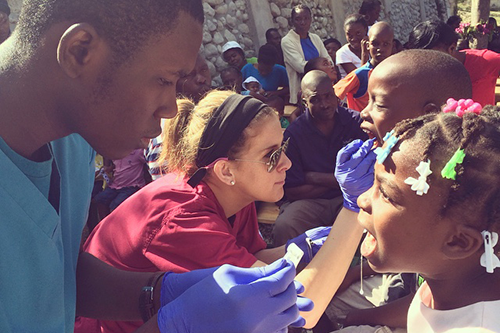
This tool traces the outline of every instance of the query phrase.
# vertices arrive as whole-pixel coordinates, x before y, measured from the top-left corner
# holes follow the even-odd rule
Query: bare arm
[[[77,305],[76,309],[77,315],[93,318],[109,320],[141,320],[138,302],[142,287],[146,286],[150,278],[158,273],[129,272],[117,269],[105,263],[88,253],[82,252],[79,257],[77,268]],[[155,303],[157,310],[159,307],[159,293],[155,292]],[[154,288],[159,291],[162,288]],[[158,286],[162,285],[160,280]]]
[[[264,249],[254,254],[257,259],[267,264],[269,264],[282,257],[285,255],[285,245],[279,247],[268,249]]]
[[[314,309],[309,312],[300,313],[306,320],[305,328],[310,328],[314,327],[344,279],[362,235],[363,228],[357,222],[357,213],[343,208],[338,215],[327,239],[321,249],[316,255],[311,262],[302,272],[297,275],[296,280],[302,283],[306,289],[303,295],[314,301]]]
[[[160,331],[158,327],[157,318],[157,314],[154,315],[154,316],[143,325],[137,329],[134,333],[160,333]]]
[[[338,65],[340,66],[345,70],[346,74],[350,74],[349,73],[357,68],[353,63],[343,63]]]

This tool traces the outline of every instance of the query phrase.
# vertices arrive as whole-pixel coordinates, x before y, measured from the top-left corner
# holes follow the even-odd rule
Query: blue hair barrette
[[[374,151],[374,152],[377,156],[377,161],[379,164],[383,164],[384,162],[391,152],[391,151],[396,144],[399,140],[399,138],[393,135],[394,129],[390,132],[386,133],[386,134],[383,139],[384,143],[386,144],[385,148],[377,147]]]

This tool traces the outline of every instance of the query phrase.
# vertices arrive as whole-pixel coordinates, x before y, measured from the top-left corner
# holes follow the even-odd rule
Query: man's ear
[[[472,255],[478,251],[483,245],[483,239],[481,233],[477,230],[471,227],[462,224],[458,224],[447,240],[443,245],[443,252],[448,258],[453,259],[463,259],[468,257]]]
[[[229,161],[225,160],[218,160],[220,161],[216,162],[213,168],[213,172],[216,177],[221,181],[227,185],[234,185],[235,181],[236,181],[234,175],[231,170],[231,165]]]
[[[433,103],[429,103],[431,102],[427,103],[426,103],[423,109],[424,114],[439,113],[440,111],[440,107]]]
[[[95,58],[100,47],[102,47],[102,40],[94,28],[94,27],[86,23],[78,23],[69,27],[63,34],[59,41],[57,49],[57,60],[60,66],[67,75],[72,78],[78,77],[89,63]]]

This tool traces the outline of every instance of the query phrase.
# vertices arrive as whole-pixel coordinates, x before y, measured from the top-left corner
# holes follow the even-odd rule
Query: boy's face
[[[251,82],[246,84],[248,90],[254,92],[258,92],[260,89],[260,84],[257,82]]]
[[[221,75],[221,79],[223,83],[224,86],[229,87],[232,89],[240,88],[242,83],[242,78],[241,74],[239,74],[233,71],[224,71]]]
[[[330,42],[332,43],[328,43],[325,47],[332,60],[333,61],[335,62],[336,57],[336,53],[340,47],[334,42]]]
[[[206,93],[210,90],[211,86],[211,75],[206,61],[202,56],[198,55],[195,67],[189,74],[179,79],[176,89],[178,94],[180,93],[187,97],[191,98],[196,102]]]
[[[178,17],[178,22],[173,29],[162,35],[154,38],[134,55],[132,59],[111,72],[107,70],[112,57],[105,47],[94,50],[97,60],[88,65],[89,78],[82,88],[86,90],[87,102],[72,124],[74,131],[81,135],[101,154],[111,159],[122,158],[135,149],[146,148],[150,140],[161,134],[160,119],[173,117],[177,113],[176,96],[176,83],[180,76],[190,72],[194,67],[202,36],[202,25],[194,22],[191,16],[181,11]]]
[[[268,42],[273,45],[277,47],[280,47],[281,45],[281,36],[279,32],[272,30],[269,34],[269,38]]]
[[[391,61],[384,62],[375,68],[370,77],[368,85],[369,102],[366,108],[361,111],[361,116],[363,120],[361,127],[371,138],[376,137],[378,141],[379,146],[383,145],[382,139],[398,122],[405,119],[414,118],[424,113],[424,107],[426,104],[426,99],[425,92],[420,82],[414,82],[409,74],[405,71],[405,67],[399,59],[393,62]]]
[[[375,33],[371,34],[370,33],[368,50],[372,59],[372,64],[376,66],[381,62],[387,58],[392,54],[393,42],[394,37],[392,33],[387,29]]]
[[[430,185],[429,193],[418,196],[405,181],[408,177],[419,178],[419,174],[416,170],[422,155],[414,146],[403,140],[400,146],[395,148],[383,164],[375,163],[375,180],[371,189],[361,195],[358,199],[359,210],[358,221],[368,232],[366,237],[361,246],[361,252],[367,259],[371,267],[378,272],[419,272],[429,277],[443,270],[442,261],[436,260],[436,255],[440,254],[448,232],[455,225],[451,219],[441,218],[439,213],[442,207],[446,194],[442,186],[437,185],[436,177],[440,174],[435,165],[431,162],[430,167],[433,172],[426,180]]]

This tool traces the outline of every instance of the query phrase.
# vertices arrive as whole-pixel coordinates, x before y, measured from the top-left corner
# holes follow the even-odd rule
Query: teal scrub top
[[[46,333],[73,332],[74,326],[76,299],[76,268],[82,231],[87,218],[94,178],[94,161],[95,153],[88,143],[79,135],[73,134],[50,143],[60,177],[60,190],[59,213],[48,201],[50,180],[53,166],[52,159],[42,162],[34,162],[16,154],[0,137],[0,332]]]

